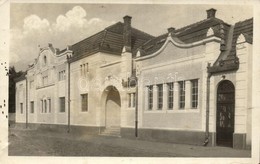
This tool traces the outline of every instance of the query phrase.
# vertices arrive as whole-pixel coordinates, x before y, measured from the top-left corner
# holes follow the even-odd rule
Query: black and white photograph
[[[253,3],[207,3],[151,3],[104,2],[74,2],[14,1],[10,1],[8,7],[8,40],[2,42],[8,45],[8,51],[1,59],[1,82],[5,78],[0,90],[5,87],[7,97],[0,101],[2,113],[6,122],[6,139],[8,143],[0,143],[7,155],[6,164],[11,158],[13,163],[19,163],[19,158],[25,158],[23,162],[31,158],[36,161],[41,157],[51,160],[60,157],[68,163],[74,163],[78,160],[90,163],[107,163],[111,158],[119,161],[110,163],[128,162],[133,163],[137,162],[157,163],[162,160],[168,163],[192,163],[201,163],[200,159],[210,163],[259,163],[259,118],[259,108],[260,90],[258,84],[260,69],[255,37],[256,25],[256,8]]]

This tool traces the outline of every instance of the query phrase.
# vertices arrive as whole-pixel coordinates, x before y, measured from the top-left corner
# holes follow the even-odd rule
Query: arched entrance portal
[[[233,84],[231,81],[225,80],[221,82],[220,81],[217,91],[217,109],[216,128],[216,132],[217,136],[216,141],[217,145],[226,146],[232,147],[233,145],[234,122],[235,93],[235,89]]]
[[[107,86],[106,92],[108,92],[105,104],[106,118],[106,128],[113,127],[120,127],[120,118],[121,104],[120,95],[118,91],[115,87],[111,86],[109,86],[108,88]]]

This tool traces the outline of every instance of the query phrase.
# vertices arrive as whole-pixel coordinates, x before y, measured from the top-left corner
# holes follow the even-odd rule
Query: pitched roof
[[[229,29],[230,25],[219,19],[214,17],[210,17],[212,18],[205,19],[201,21],[195,23],[181,28],[174,31],[174,37],[178,42],[185,43],[191,43],[205,39],[207,36],[207,32],[209,28],[212,28],[215,36],[220,37],[220,29],[222,24],[223,26],[224,33],[227,33]],[[143,45],[140,48],[142,52],[142,56],[151,54],[159,50],[162,46],[166,40],[168,33],[161,35],[147,42]]]
[[[251,18],[246,20],[238,22],[232,27],[230,29],[229,33],[227,49],[221,52],[218,59],[216,61],[213,66],[209,68],[209,72],[213,72],[211,73],[217,72],[230,70],[234,70],[238,69],[239,63],[238,58],[236,54],[236,50],[237,40],[240,34],[243,34],[245,37],[246,42],[250,43],[251,45],[253,42],[253,18]]]
[[[122,22],[118,22],[91,36],[71,46],[71,49],[74,53],[72,60],[73,61],[77,60],[82,58],[93,54],[97,52],[104,52],[111,53],[116,55],[120,55],[122,51],[124,42],[123,41],[123,33],[124,25]],[[132,51],[136,51],[134,50],[139,47],[145,42],[150,39],[155,38],[154,37],[146,33],[134,28],[131,28],[132,50]]]
[[[236,23],[234,28],[232,44],[232,54],[235,55],[236,55],[236,43],[238,38],[240,34],[243,34],[244,35],[247,42],[251,44],[253,43],[253,18],[252,18],[242,21]]]

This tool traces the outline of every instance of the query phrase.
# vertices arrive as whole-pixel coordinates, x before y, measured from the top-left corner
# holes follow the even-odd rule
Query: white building
[[[157,37],[152,36],[131,26],[131,17],[125,15],[123,23],[119,22],[61,51],[55,48],[50,44],[45,48],[41,48],[38,58],[29,67],[25,76],[18,79],[16,85],[16,122],[30,126],[50,126],[61,130],[74,132],[117,135],[124,137],[157,140],[178,143],[218,145],[229,146],[242,149],[251,147],[251,128],[252,90],[251,86],[252,80],[252,54],[253,18],[231,25],[215,17],[216,9],[209,9],[204,20],[179,29],[169,28],[167,33]]]

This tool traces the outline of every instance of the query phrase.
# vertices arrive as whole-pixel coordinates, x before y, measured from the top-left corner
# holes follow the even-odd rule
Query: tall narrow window
[[[48,76],[44,76],[43,79],[43,86],[46,86],[48,83]]]
[[[132,101],[131,97],[131,93],[129,93],[128,96],[128,105],[129,109],[131,106],[131,101]]]
[[[180,81],[179,84],[179,94],[180,98],[179,103],[179,107],[180,109],[184,109],[185,107],[185,81]]]
[[[196,109],[198,105],[198,80],[196,79],[197,80],[193,80],[191,81],[192,85],[192,108]]]
[[[89,65],[90,64],[86,63],[86,71],[88,74],[89,70]]]
[[[44,113],[47,113],[47,102],[48,101],[44,100]]]
[[[51,113],[51,99],[48,99],[49,103],[48,101],[49,105],[49,113]]]
[[[47,58],[48,57],[44,56],[44,65],[48,64],[47,63]]]
[[[61,71],[59,73],[59,81],[65,80],[66,77],[65,70]]]
[[[20,111],[22,115],[23,113],[23,103],[20,103]]]
[[[60,112],[65,112],[65,97],[61,97],[59,98],[60,100]]]
[[[132,93],[133,95],[133,103],[132,107],[135,107],[136,105],[136,93]]]
[[[168,109],[171,110],[173,109],[173,104],[174,98],[173,100],[174,96],[174,87],[173,83],[169,83],[167,84],[168,86]]]
[[[163,84],[159,84],[158,86],[157,84],[158,90],[158,101],[157,99],[158,103],[158,110],[162,110],[163,104]]]
[[[34,113],[34,101],[31,101],[30,104],[30,113]]]
[[[82,112],[87,112],[88,110],[88,94],[83,94],[81,95],[82,103]]]
[[[82,69],[82,65],[80,65],[80,68],[81,76],[83,76]]]
[[[148,86],[148,110],[152,110],[153,106],[153,86],[151,85],[152,86]]]
[[[85,76],[86,75],[85,70],[86,72],[85,68],[85,64],[83,64],[83,72],[84,70],[83,75]]]
[[[42,99],[41,101],[41,113],[43,113],[44,112],[43,101]]]

